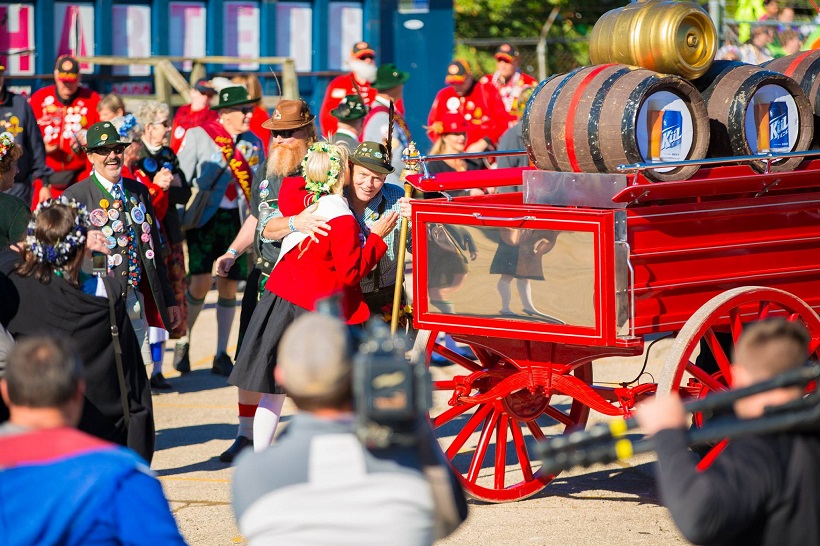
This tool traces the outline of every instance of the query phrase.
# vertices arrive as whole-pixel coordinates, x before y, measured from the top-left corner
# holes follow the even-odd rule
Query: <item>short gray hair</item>
[[[156,122],[159,117],[164,114],[168,117],[170,117],[170,109],[166,103],[158,101],[144,101],[139,110],[137,116],[137,120],[143,127]]]

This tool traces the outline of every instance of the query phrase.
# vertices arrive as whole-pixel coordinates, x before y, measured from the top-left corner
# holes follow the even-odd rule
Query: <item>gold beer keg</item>
[[[591,34],[589,52],[590,58],[593,64],[617,63],[638,66],[664,74],[676,74],[688,79],[697,78],[707,70],[714,59],[718,41],[714,24],[705,10],[695,3],[666,0],[639,0],[624,7],[612,10],[604,14],[596,23]]]

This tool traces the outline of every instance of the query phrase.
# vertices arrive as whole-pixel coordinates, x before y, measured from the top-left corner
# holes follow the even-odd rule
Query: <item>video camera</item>
[[[353,389],[358,437],[367,447],[376,448],[417,445],[420,438],[418,425],[432,405],[432,383],[429,371],[421,362],[409,362],[405,356],[407,348],[405,339],[396,335],[391,335],[387,323],[373,318],[364,329],[352,334]],[[317,311],[336,316],[340,315],[339,298],[329,298],[317,303]]]

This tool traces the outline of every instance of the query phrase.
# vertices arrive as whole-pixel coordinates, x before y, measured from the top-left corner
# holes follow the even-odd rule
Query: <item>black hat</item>
[[[216,109],[229,108],[259,102],[261,97],[255,98],[251,98],[247,89],[243,86],[230,86],[222,89],[219,93],[219,101]]]
[[[110,121],[94,123],[87,131],[86,138],[86,149],[91,150],[97,148],[122,144],[123,145],[128,145],[132,142],[120,140],[120,136],[116,127]]]
[[[203,78],[197,81],[194,86],[194,89],[203,94],[207,94],[212,96],[216,94],[216,90],[208,79]]]
[[[364,41],[360,41],[355,44],[352,48],[351,55],[356,58],[360,59],[368,57],[375,57],[375,52],[368,43]]]
[[[399,70],[393,63],[388,63],[378,67],[376,76],[376,80],[372,83],[372,87],[380,91],[388,90],[396,87],[408,81],[410,77],[410,73]]]
[[[468,62],[461,59],[456,60],[452,61],[448,67],[447,74],[445,81],[446,84],[462,84],[471,74]]]
[[[385,145],[371,141],[364,141],[356,148],[349,160],[354,164],[361,166],[380,174],[389,174],[393,172],[394,168],[388,160],[387,149]]]
[[[63,55],[57,58],[55,63],[56,79],[65,82],[74,82],[79,79],[80,69],[79,63],[73,56],[67,55]]]
[[[337,108],[331,110],[330,112],[332,116],[343,122],[348,121],[352,121],[363,118],[367,113],[368,109],[364,104],[360,95],[356,94],[352,94],[344,97]]]
[[[519,53],[517,49],[512,44],[504,43],[499,46],[494,55],[495,60],[503,60],[511,64],[515,59],[519,57]]]

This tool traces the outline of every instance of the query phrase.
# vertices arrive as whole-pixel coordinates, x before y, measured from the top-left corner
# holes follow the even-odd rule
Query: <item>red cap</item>
[[[444,112],[441,116],[433,125],[435,128],[435,132],[439,134],[458,133],[465,133],[469,130],[469,125],[463,114],[456,112]]]

